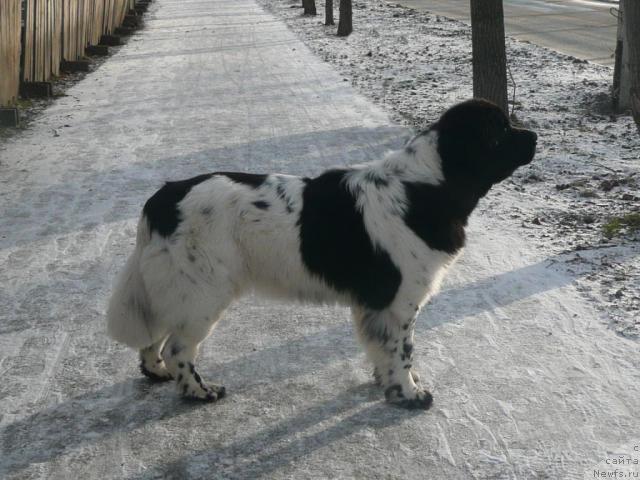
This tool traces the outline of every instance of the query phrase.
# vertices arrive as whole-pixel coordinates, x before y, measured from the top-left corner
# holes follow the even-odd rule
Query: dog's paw
[[[173,378],[166,368],[164,362],[155,364],[151,366],[147,366],[145,362],[140,362],[140,369],[141,373],[154,382],[163,382],[171,380]]]
[[[409,395],[406,395],[400,385],[392,385],[385,390],[385,397],[388,402],[403,408],[410,409],[421,409],[426,410],[430,408],[433,402],[433,396],[426,390],[418,388]]]
[[[182,396],[186,400],[200,401],[207,402],[215,402],[226,395],[226,390],[224,386],[214,385],[207,385],[202,382],[193,382],[186,381],[178,383],[178,388]]]

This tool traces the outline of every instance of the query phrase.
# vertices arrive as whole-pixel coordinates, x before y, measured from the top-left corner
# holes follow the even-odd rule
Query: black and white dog
[[[118,280],[108,308],[108,331],[114,339],[140,350],[142,373],[156,380],[176,379],[179,391],[187,398],[215,401],[226,393],[223,386],[206,384],[193,367],[200,343],[207,337],[227,306],[242,294],[253,291],[307,301],[350,305],[357,331],[388,401],[409,408],[428,408],[432,402],[431,394],[416,383],[419,377],[411,370],[415,319],[421,307],[435,294],[448,267],[457,259],[465,243],[465,225],[476,204],[494,184],[509,177],[515,169],[532,161],[536,146],[536,133],[512,127],[500,109],[483,100],[472,100],[457,105],[445,112],[435,124],[409,141],[405,147],[373,163],[330,170],[314,178],[222,172],[202,175],[185,181],[168,182],[145,203],[137,234],[137,245]]]

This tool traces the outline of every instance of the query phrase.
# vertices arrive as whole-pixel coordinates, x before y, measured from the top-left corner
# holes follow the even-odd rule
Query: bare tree
[[[624,24],[627,43],[625,47],[628,49],[627,62],[630,80],[630,103],[633,117],[640,131],[640,1],[636,0],[623,0],[624,6]]]
[[[506,56],[505,49],[504,18],[502,0],[470,0],[472,32],[473,93],[475,98],[484,98],[493,102],[508,113],[507,96]]]
[[[325,3],[325,25],[329,26],[330,25],[334,25],[333,4],[333,0],[326,0]]]
[[[339,21],[337,33],[338,36],[347,36],[353,31],[352,22],[352,0],[340,0],[339,11]]]
[[[303,0],[304,14],[307,15],[315,15],[317,14],[316,9],[315,0]]]
[[[628,50],[625,46],[626,41],[625,37],[623,21],[624,13],[624,1],[619,3],[617,11],[617,35],[613,78],[612,91],[612,109],[616,112],[623,110],[629,107],[629,79],[627,67]]]

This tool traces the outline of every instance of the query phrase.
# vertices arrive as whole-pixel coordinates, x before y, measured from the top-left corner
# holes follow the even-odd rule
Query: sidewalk
[[[392,124],[384,112],[359,95],[330,67],[319,60],[281,23],[250,0],[155,0],[144,29],[101,66],[54,103],[31,126],[0,147],[0,397],[0,479],[132,479],[242,479],[273,478],[444,479],[581,478],[598,463],[640,441],[640,353],[635,343],[615,336],[579,298],[569,279],[547,268],[551,259],[537,257],[515,231],[474,216],[469,235],[469,248],[449,278],[441,295],[423,312],[417,326],[416,368],[435,396],[434,408],[424,414],[387,407],[351,331],[348,312],[341,308],[302,306],[249,298],[231,308],[202,349],[200,364],[202,375],[227,387],[228,397],[216,404],[196,405],[181,402],[170,385],[151,385],[138,373],[135,353],[110,341],[104,333],[104,311],[112,280],[132,248],[140,207],[162,182],[217,170],[232,170],[313,175],[330,166],[368,161],[401,144],[408,131]],[[496,206],[517,198],[494,197]]]

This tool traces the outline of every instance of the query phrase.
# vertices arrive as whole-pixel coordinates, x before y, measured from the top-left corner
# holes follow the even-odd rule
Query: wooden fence
[[[21,25],[20,18],[21,0],[0,0],[0,106],[9,105],[14,104],[17,99],[20,79],[20,45]]]
[[[84,56],[86,47],[99,44],[102,35],[113,33],[114,29],[122,25],[128,12],[135,7],[135,0],[0,0],[0,107],[14,104],[18,95],[20,82],[47,82],[54,76],[59,75],[62,61],[77,61]],[[24,22],[24,32],[21,40],[21,22]]]

